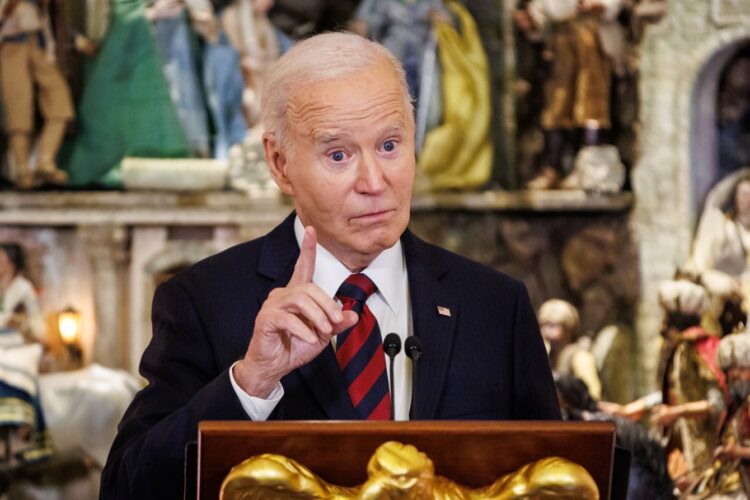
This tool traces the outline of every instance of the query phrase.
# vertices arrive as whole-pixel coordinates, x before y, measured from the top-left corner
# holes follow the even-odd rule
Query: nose
[[[372,156],[365,156],[358,166],[357,177],[355,188],[356,191],[363,194],[377,194],[383,191],[387,184],[384,170],[377,158]]]

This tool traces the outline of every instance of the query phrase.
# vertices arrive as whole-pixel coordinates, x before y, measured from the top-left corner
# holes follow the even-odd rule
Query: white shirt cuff
[[[285,393],[282,385],[279,381],[266,400],[248,395],[238,384],[233,375],[233,369],[237,362],[236,362],[229,368],[229,377],[233,388],[243,408],[251,420],[256,421],[266,421]]]

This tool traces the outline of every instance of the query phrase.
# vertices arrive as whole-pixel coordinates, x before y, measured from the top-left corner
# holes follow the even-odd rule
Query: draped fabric
[[[176,109],[178,117],[189,142],[192,152],[202,157],[209,157],[209,121],[199,68],[197,62],[197,41],[191,30],[187,9],[182,9],[175,17],[154,20],[153,31],[157,47],[163,61],[164,73],[170,89],[170,95]]]
[[[158,157],[190,157],[190,148],[171,100],[161,61],[144,14],[144,7],[141,0],[113,0],[110,27],[101,47],[88,72],[78,112],[77,135],[62,153],[61,165],[69,171],[71,185],[78,186],[96,183],[111,187],[121,186],[119,164],[124,156]]]
[[[493,153],[490,132],[491,104],[488,62],[475,23],[466,9],[455,1],[447,5],[459,19],[460,32],[448,24],[440,23],[437,27],[438,51],[443,71],[443,123],[426,134],[424,146],[418,158],[418,168],[427,178],[432,189],[447,189],[451,188],[468,189],[478,188],[488,181],[491,173]]]

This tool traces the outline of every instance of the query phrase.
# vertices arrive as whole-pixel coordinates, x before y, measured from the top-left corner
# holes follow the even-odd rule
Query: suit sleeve
[[[148,380],[148,386],[138,393],[123,417],[102,475],[100,499],[161,499],[182,498],[183,483],[184,449],[186,444],[197,439],[198,422],[202,420],[238,420],[248,418],[233,390],[227,370],[217,365],[211,340],[189,295],[181,285],[173,279],[158,287],[154,297],[152,312],[153,337],[142,358],[139,373]]]
[[[514,396],[513,418],[519,420],[561,420],[561,414],[557,394],[550,367],[548,358],[541,335],[538,323],[525,286],[519,282],[518,289],[513,333],[514,353]]]

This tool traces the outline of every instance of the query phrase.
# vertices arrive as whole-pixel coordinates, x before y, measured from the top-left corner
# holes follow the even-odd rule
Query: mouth
[[[371,224],[383,222],[390,218],[396,211],[395,209],[390,209],[388,210],[378,210],[370,212],[357,216],[353,217],[354,221]]]

